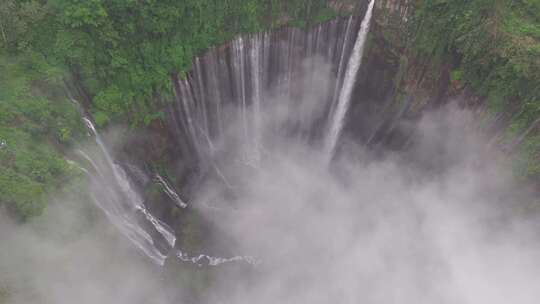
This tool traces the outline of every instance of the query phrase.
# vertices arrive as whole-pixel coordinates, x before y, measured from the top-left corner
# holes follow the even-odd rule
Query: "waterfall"
[[[327,136],[325,140],[325,153],[328,158],[331,159],[333,155],[345,121],[345,119],[349,106],[356,79],[361,63],[365,46],[366,39],[368,34],[375,0],[371,0],[368,7],[366,14],[362,22],[354,48],[349,60],[343,82],[343,86],[339,94],[338,104],[337,104],[330,120],[330,124]]]
[[[216,257],[204,254],[190,256],[181,250],[175,249],[176,237],[172,229],[153,215],[147,209],[123,168],[114,162],[104,142],[90,119],[83,116],[83,120],[91,134],[95,139],[99,151],[98,155],[91,157],[89,153],[79,149],[77,152],[85,162],[92,166],[93,174],[83,166],[79,166],[81,170],[89,175],[91,180],[90,194],[94,202],[105,214],[110,222],[142,252],[158,265],[163,266],[167,257],[171,255],[183,262],[190,263],[200,266],[217,266],[228,263],[245,263],[255,266],[260,263],[251,256],[235,256],[230,258]],[[188,208],[186,204],[168,182],[157,173],[155,179],[163,188],[164,193],[180,208]]]
[[[254,37],[254,41],[250,56],[251,63],[252,95],[253,105],[252,109],[253,123],[253,141],[255,157],[258,160],[260,147],[261,133],[261,111],[262,95],[261,91],[262,87],[261,72],[266,67],[260,66],[264,61],[264,54],[260,53],[264,51],[265,35],[258,34]]]
[[[236,157],[233,161],[255,167],[265,148],[265,136],[261,133],[269,129],[268,123],[273,123],[267,108],[281,102],[288,113],[286,122],[272,126],[274,130],[315,142],[322,137],[321,123],[330,119],[328,113],[341,87],[342,82],[353,82],[345,75],[346,59],[350,56],[360,20],[356,15],[346,18],[337,18],[308,30],[286,27],[271,31],[241,36],[225,45],[212,48],[205,54],[195,59],[193,69],[182,79],[173,78],[175,101],[165,107],[166,119],[168,126],[177,136],[178,146],[201,166],[209,169],[216,168],[213,158],[232,146]],[[308,90],[321,85],[313,81],[321,72],[321,63],[330,67],[328,79],[324,84],[324,93],[305,99]]]
[[[95,174],[90,174],[91,182],[90,194],[94,202],[105,214],[111,223],[141,251],[157,264],[163,265],[169,251],[174,247],[176,240],[173,230],[164,223],[155,217],[146,209],[140,196],[136,191],[124,170],[118,165],[114,163],[107,148],[90,119],[83,116],[83,120],[97,143],[98,151],[94,157],[82,150],[78,150],[79,155],[90,164]],[[158,244],[160,238],[163,244]]]

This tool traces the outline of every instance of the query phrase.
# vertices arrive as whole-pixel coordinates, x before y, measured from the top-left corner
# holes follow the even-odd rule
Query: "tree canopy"
[[[74,84],[87,100],[85,105],[92,113],[97,124],[101,126],[112,120],[141,125],[161,116],[155,100],[172,95],[170,80],[171,73],[182,75],[190,69],[193,57],[211,47],[225,42],[237,34],[264,30],[287,23],[302,26],[326,20],[337,14],[325,0],[83,0],[1,0],[0,8],[0,205],[6,206],[22,218],[39,214],[44,208],[47,194],[58,189],[76,171],[63,159],[61,151],[84,132],[77,111],[65,94],[64,83]]]

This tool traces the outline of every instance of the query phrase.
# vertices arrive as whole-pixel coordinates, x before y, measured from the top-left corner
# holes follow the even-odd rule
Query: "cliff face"
[[[511,159],[517,175],[532,188],[540,189],[538,181],[538,160],[540,123],[531,100],[528,106],[523,104],[518,95],[526,96],[535,93],[530,88],[526,89],[531,82],[530,78],[514,77],[522,80],[522,90],[516,95],[497,95],[501,87],[478,89],[478,82],[489,83],[490,79],[477,78],[476,85],[460,75],[468,69],[464,65],[463,57],[468,56],[465,51],[451,48],[445,56],[427,55],[418,51],[418,28],[414,28],[415,1],[407,0],[376,1],[375,19],[370,36],[370,43],[363,67],[357,82],[355,94],[356,98],[350,113],[350,122],[348,126],[349,138],[355,138],[358,143],[368,145],[377,150],[401,150],[411,133],[408,127],[422,116],[424,112],[452,103],[471,110],[478,119],[479,127],[490,142],[490,148],[500,153],[503,158]],[[509,62],[523,60],[527,62],[528,58],[522,58],[514,53],[510,55],[521,59],[488,59],[491,50],[485,49],[486,60],[504,62],[483,68],[496,75],[499,69],[506,70]],[[522,50],[514,44],[510,44],[515,53]],[[499,36],[508,38],[509,33],[499,32]],[[529,61],[528,65],[532,71],[535,65]],[[508,84],[508,91],[512,90],[515,84]],[[499,47],[493,40],[493,49]],[[520,68],[514,67],[513,72]],[[426,18],[425,14],[419,18]]]
[[[400,150],[406,141],[408,131],[406,126],[420,117],[425,110],[437,108],[451,101],[458,101],[460,105],[474,109],[481,115],[487,114],[486,99],[476,95],[459,81],[451,80],[451,72],[454,67],[454,62],[437,62],[433,58],[418,56],[413,47],[415,36],[411,26],[414,10],[414,3],[410,0],[385,0],[377,1],[368,49],[355,88],[355,98],[350,111],[349,123],[347,127],[348,138],[354,138],[355,142],[385,149]],[[502,129],[501,124],[491,122],[487,129],[495,136]]]
[[[350,110],[349,124],[346,130],[348,134],[347,138],[354,138],[358,144],[380,145],[400,149],[400,141],[404,140],[403,136],[398,135],[400,120],[415,119],[417,115],[410,109],[413,103],[421,94],[418,89],[418,83],[425,77],[416,72],[417,68],[412,68],[415,58],[409,54],[407,49],[409,20],[413,11],[411,1],[407,0],[388,0],[384,1],[377,1],[370,36],[368,48],[355,88],[355,98]],[[430,84],[423,93],[427,96],[432,96],[434,84]]]

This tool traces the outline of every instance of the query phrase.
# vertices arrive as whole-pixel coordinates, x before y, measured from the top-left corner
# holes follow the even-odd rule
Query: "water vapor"
[[[189,255],[184,255],[181,241],[165,243],[169,253],[163,267],[151,262],[108,220],[121,219],[132,226],[139,222],[126,217],[126,210],[146,210],[142,198],[132,202],[127,194],[134,186],[111,159],[104,159],[110,176],[101,178],[89,170],[92,191],[102,200],[101,210],[76,197],[53,197],[47,214],[24,225],[10,221],[5,215],[0,218],[0,291],[3,285],[10,291],[9,304],[113,303],[118,304],[149,303],[310,303],[419,304],[426,303],[501,304],[505,303],[534,304],[540,297],[540,250],[538,218],[524,203],[532,199],[525,186],[516,184],[506,159],[490,147],[473,114],[452,104],[425,114],[418,121],[395,125],[406,127],[406,144],[401,151],[389,151],[355,143],[344,136],[337,138],[338,152],[329,165],[323,137],[328,123],[325,116],[334,92],[328,93],[329,84],[338,82],[332,65],[319,55],[300,62],[303,81],[295,82],[276,73],[279,84],[266,91],[257,83],[252,85],[260,102],[224,102],[217,117],[193,114],[189,123],[183,122],[189,133],[179,127],[170,132],[177,135],[188,134],[207,170],[190,200],[185,202],[160,175],[158,180],[182,213],[192,209],[229,238],[224,252],[257,258],[257,266],[231,263],[210,267],[195,265]],[[109,191],[118,197],[114,215],[107,217]],[[189,83],[183,80],[178,90],[184,97],[191,95]],[[248,52],[238,42],[233,48],[246,56]],[[116,150],[98,140],[102,152]],[[361,103],[362,93],[351,98],[351,103]],[[207,100],[220,95],[215,92],[204,92]],[[345,124],[355,123],[353,116],[344,116]],[[246,88],[240,88],[242,98],[249,99]],[[215,63],[217,59],[211,54],[203,60]],[[267,44],[269,35],[256,38]],[[155,220],[154,227],[169,227]],[[214,75],[207,72],[205,76],[215,82]],[[116,185],[125,185],[124,190],[112,189]],[[338,26],[347,28],[352,19]],[[157,228],[155,235],[168,235]],[[193,113],[200,109],[191,103]]]

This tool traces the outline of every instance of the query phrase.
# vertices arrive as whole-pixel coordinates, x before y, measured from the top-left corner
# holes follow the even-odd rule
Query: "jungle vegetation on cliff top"
[[[504,140],[511,149],[520,148],[517,164],[518,176],[540,179],[540,0],[417,0],[412,26],[411,47],[418,53],[441,63],[451,63],[453,69],[452,80],[471,87],[475,93],[488,98],[488,104],[495,115],[503,114],[509,116],[510,126]]]
[[[61,187],[77,171],[64,160],[60,151],[85,133],[75,108],[65,97],[64,80],[75,84],[99,126],[115,120],[141,126],[161,116],[155,102],[170,97],[170,73],[184,74],[190,68],[193,57],[212,46],[223,43],[238,33],[254,32],[285,24],[305,26],[337,16],[336,6],[357,3],[352,0],[328,1],[324,0],[87,0],[2,0],[0,7],[0,203],[22,218],[39,214],[43,209],[47,194]],[[540,0],[415,0],[414,7],[412,48],[418,53],[433,59],[453,63],[452,78],[475,89],[477,93],[488,97],[494,111],[513,113],[512,138],[522,138],[521,175],[537,177],[540,173],[540,135],[532,129],[540,114]]]

